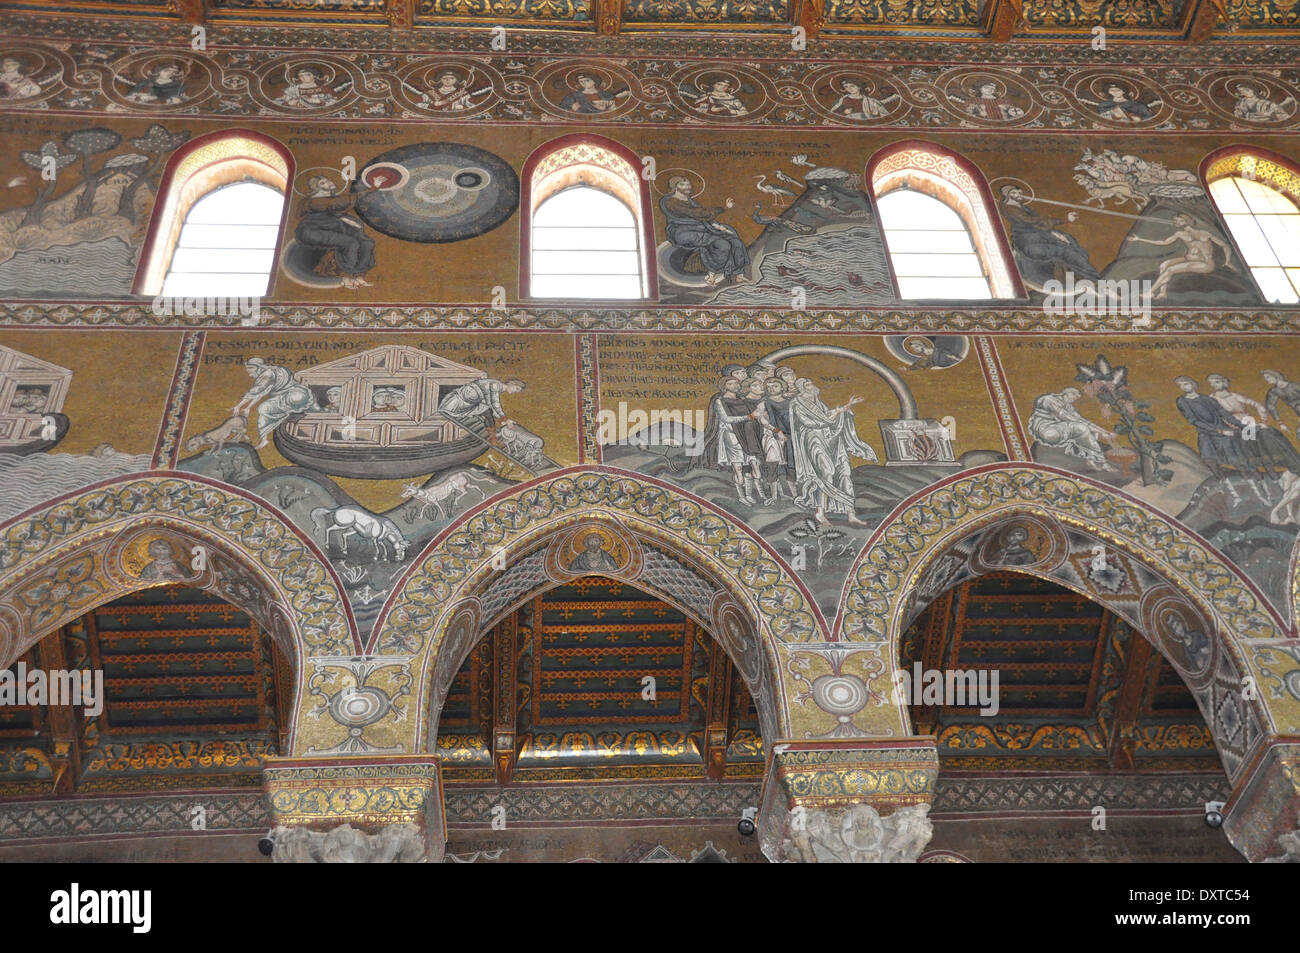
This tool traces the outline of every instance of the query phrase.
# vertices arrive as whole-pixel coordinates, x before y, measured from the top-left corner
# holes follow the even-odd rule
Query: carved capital
[[[437,759],[427,755],[396,755],[383,757],[271,758],[264,769],[264,784],[274,824],[274,860],[281,862],[441,862],[446,841],[442,785]]]
[[[788,837],[783,844],[783,859],[788,862],[893,863],[914,863],[923,852],[933,833],[932,824],[928,818],[929,804],[919,804],[899,808],[884,819],[870,804],[860,803],[839,811],[793,808]]]
[[[923,850],[933,831],[927,816],[938,773],[938,757],[933,736],[874,741],[834,742],[792,742],[775,744],[769,764],[759,822],[763,852],[770,860],[800,862],[913,862]]]
[[[416,863],[428,860],[428,847],[424,833],[417,824],[403,824],[384,827],[375,833],[367,833],[347,823],[328,831],[316,830],[305,827],[276,827],[272,834],[274,845],[272,860],[278,863]]]

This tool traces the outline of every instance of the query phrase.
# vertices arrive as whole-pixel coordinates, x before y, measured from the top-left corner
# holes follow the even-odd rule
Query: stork
[[[786,205],[786,203],[779,200],[783,197],[788,197],[793,198],[795,193],[788,189],[772,184],[766,182],[767,176],[765,175],[756,176],[757,182],[757,188],[761,191],[771,196],[775,205],[780,206]]]

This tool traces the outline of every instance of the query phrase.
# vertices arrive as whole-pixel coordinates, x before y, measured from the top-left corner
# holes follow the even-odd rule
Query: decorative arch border
[[[1082,535],[1102,541],[1152,574],[1210,622],[1220,661],[1216,674],[1204,684],[1213,705],[1230,695],[1234,704],[1256,714],[1261,732],[1275,729],[1274,719],[1260,692],[1253,700],[1242,697],[1241,687],[1224,674],[1229,665],[1239,676],[1250,672],[1248,643],[1287,639],[1288,631],[1251,584],[1204,542],[1170,519],[1103,485],[1051,468],[998,464],[954,477],[905,501],[871,538],[849,576],[835,634],[850,641],[888,644],[888,656],[896,666],[898,645],[917,585],[931,566],[956,547],[1017,516],[1056,522]],[[1230,776],[1235,778],[1249,759],[1250,750],[1262,740],[1256,737],[1234,755],[1220,749]],[[1061,579],[1044,568],[1008,567],[1062,583]],[[1071,586],[1076,591],[1105,605],[1105,597]],[[1144,622],[1132,613],[1116,609],[1138,626]],[[1144,632],[1160,652],[1166,652],[1162,641]],[[1208,720],[1219,742],[1217,714]]]
[[[550,537],[582,522],[604,522],[630,532],[680,560],[726,593],[748,616],[775,679],[780,679],[780,644],[824,641],[826,626],[804,586],[753,532],[710,505],[657,482],[611,470],[583,468],[550,475],[519,488],[511,496],[481,504],[451,525],[430,543],[398,582],[378,618],[373,651],[380,655],[409,653],[421,657],[420,697],[426,697],[432,673],[454,615],[506,570],[493,568],[494,554],[504,552],[506,562],[535,550]],[[781,732],[789,728],[784,693],[778,681],[773,686]],[[417,745],[424,743],[425,724],[420,725]]]
[[[445,636],[427,667],[432,685],[423,723],[424,735],[432,745],[436,738],[436,728],[450,685],[473,648],[497,622],[527,602],[567,582],[594,573],[554,571],[555,551],[573,536],[599,527],[621,538],[632,552],[627,564],[616,569],[599,571],[599,575],[624,583],[679,610],[718,641],[741,674],[758,708],[764,737],[776,737],[782,704],[773,690],[775,662],[762,641],[755,640],[756,621],[717,580],[705,576],[680,559],[682,570],[710,589],[708,605],[694,606],[651,578],[644,570],[648,569],[647,550],[672,559],[643,528],[625,521],[614,522],[606,512],[595,511],[545,525],[515,542],[525,559],[541,556],[547,564],[539,583],[524,587],[489,611],[484,603],[495,585],[507,583],[512,574],[524,571],[519,561],[493,576],[479,577],[475,592],[458,600],[447,624]]]
[[[215,550],[214,559],[248,574],[268,598],[262,606],[245,585],[235,585],[216,568],[196,572],[197,581],[269,626],[299,673],[307,656],[356,655],[361,648],[355,624],[343,598],[343,588],[324,556],[303,533],[255,498],[185,475],[155,472],[121,477],[67,494],[0,525],[0,659],[13,657],[68,620],[132,591],[181,580],[133,580],[118,567],[105,567],[103,558],[128,535],[150,528]],[[64,603],[61,611],[46,611],[34,628],[32,606],[21,597],[35,586],[45,586],[49,596]],[[81,577],[70,575],[72,562],[92,558],[98,587],[76,589]]]
[[[1300,206],[1300,163],[1277,152],[1255,145],[1236,143],[1216,149],[1204,157],[1197,172],[1207,193],[1210,184],[1221,178],[1238,176],[1265,184],[1284,194]]]
[[[575,133],[552,139],[535,149],[524,163],[520,175],[519,293],[522,300],[530,299],[531,289],[532,218],[537,207],[559,189],[546,190],[535,188],[534,180],[540,178],[539,184],[568,167],[584,165],[601,174],[611,188],[605,189],[629,207],[637,221],[642,249],[641,260],[647,301],[657,300],[659,296],[655,230],[650,180],[642,175],[642,157],[632,149],[611,138],[589,133]],[[581,157],[584,150],[596,158],[602,151],[609,158],[622,161],[599,165],[590,158]],[[567,151],[574,157],[567,161],[557,161]],[[617,169],[612,166],[626,162],[626,169]]]
[[[175,150],[164,168],[154,203],[132,290],[136,295],[155,295],[160,293],[185,217],[196,202],[214,189],[237,181],[246,176],[280,190],[284,196],[276,244],[265,297],[269,299],[273,292],[288,218],[296,165],[291,151],[279,140],[250,129],[235,128],[210,133],[191,140]]]
[[[1198,176],[1206,197],[1213,209],[1220,228],[1263,299],[1263,295],[1253,272],[1249,267],[1234,235],[1210,190],[1210,185],[1219,179],[1236,176],[1258,182],[1275,190],[1300,208],[1300,165],[1294,160],[1274,151],[1254,145],[1236,143],[1217,149],[1205,156],[1198,168]]]
[[[1021,514],[1047,517],[1105,541],[1168,580],[1236,639],[1272,640],[1289,638],[1289,630],[1254,586],[1207,543],[1169,517],[1105,485],[1064,470],[1020,463],[998,463],[964,472],[925,489],[904,501],[874,532],[848,574],[834,631],[836,638],[866,642],[897,641],[889,626],[900,618],[906,596],[938,550],[964,536],[972,525],[985,525],[989,518]]]
[[[981,259],[989,271],[990,285],[995,300],[1025,299],[1027,294],[1015,264],[1010,245],[993,197],[983,173],[973,162],[948,147],[927,140],[908,139],[878,149],[867,161],[865,183],[874,203],[894,188],[888,186],[890,180],[914,174],[932,186],[938,181],[954,190],[962,201],[958,208],[941,196],[933,196],[951,207],[965,221]],[[889,265],[896,296],[903,301],[891,259]],[[881,234],[888,253],[888,236],[882,227]]]

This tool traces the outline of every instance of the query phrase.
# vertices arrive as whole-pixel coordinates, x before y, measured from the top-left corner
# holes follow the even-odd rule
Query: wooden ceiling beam
[[[168,0],[168,12],[175,14],[186,24],[205,24],[208,18],[208,12],[207,8],[211,0]]]
[[[493,648],[492,670],[494,679],[492,706],[494,711],[492,745],[497,783],[503,785],[511,783],[517,759],[517,715],[515,701],[516,695],[519,624],[519,612],[507,617],[492,630]],[[533,615],[536,624],[542,617],[542,596],[534,600]]]
[[[1116,700],[1114,720],[1108,742],[1108,755],[1113,769],[1125,771],[1133,770],[1136,745],[1136,724],[1149,688],[1153,666],[1154,649],[1151,643],[1140,633],[1130,628],[1127,662]],[[1113,615],[1104,616],[1104,623],[1113,626],[1120,623]],[[1103,632],[1103,639],[1109,637]]]
[[[1003,43],[1010,41],[1019,28],[1024,25],[1022,0],[997,0],[992,9],[988,30],[990,39],[994,42]]]
[[[45,707],[46,727],[51,741],[50,760],[54,777],[51,793],[56,795],[74,792],[80,774],[81,754],[81,735],[78,715],[79,709],[70,705],[49,704]],[[65,645],[65,628],[60,629],[41,640],[36,647],[36,663],[45,673],[69,670]]]
[[[385,0],[385,14],[390,27],[394,29],[410,29],[414,27],[416,0]]]
[[[1200,0],[1192,16],[1188,31],[1187,38],[1190,43],[1199,44],[1207,42],[1211,37],[1216,27],[1221,23],[1225,23],[1230,31],[1235,30],[1237,25],[1229,18],[1225,0]]]
[[[624,0],[596,0],[596,14],[597,28],[599,35],[606,36],[616,35],[621,31],[623,7]]]
[[[805,39],[810,40],[818,36],[826,21],[826,13],[825,0],[797,0],[791,11],[791,25],[804,28],[805,34]]]
[[[733,670],[731,661],[719,641],[711,638],[710,651],[707,708],[705,731],[705,761],[708,780],[723,780],[725,775],[727,750],[730,744],[729,729],[731,719]],[[687,651],[695,636],[695,625],[688,622],[686,636]]]

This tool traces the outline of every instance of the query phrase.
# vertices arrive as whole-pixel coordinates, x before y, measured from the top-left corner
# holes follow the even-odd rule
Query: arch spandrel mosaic
[[[775,734],[802,741],[908,737],[912,726],[890,696],[894,639],[923,600],[968,574],[1060,559],[1048,575],[1124,607],[1201,695],[1231,773],[1247,762],[1266,735],[1294,733],[1299,717],[1296,536],[1300,518],[1300,365],[1294,309],[1266,304],[1199,181],[1202,159],[1230,143],[1298,159],[1295,67],[1242,66],[1206,52],[1204,67],[1095,62],[1039,51],[1015,66],[925,65],[902,71],[878,61],[676,63],[650,55],[622,58],[272,51],[6,40],[0,210],[0,519],[14,540],[12,573],[57,576],[36,512],[64,521],[92,519],[95,489],[124,479],[186,487],[178,506],[202,508],[205,492],[254,503],[260,521],[294,537],[302,568],[265,570],[329,617],[299,644],[296,755],[418,753],[430,738],[445,631],[471,644],[491,594],[556,531],[587,518],[624,528],[717,587],[754,626]],[[163,165],[187,141],[237,125],[285,144],[297,168],[271,296],[251,315],[133,299],[129,292],[150,231]],[[659,299],[620,305],[519,301],[519,178],[528,156],[551,139],[594,131],[653,161],[652,207]],[[899,300],[866,175],[873,154],[906,139],[956,152],[987,188],[995,233],[1026,289],[1026,298],[982,304]],[[1065,274],[1136,292],[1123,310],[1046,299]],[[1236,719],[1218,714],[1249,671],[1261,690]],[[1165,586],[1171,603],[1143,606],[1139,589]],[[227,544],[253,559],[261,546],[231,533]],[[603,544],[589,554],[594,566],[620,562]],[[676,226],[707,222],[709,243]],[[152,516],[198,519],[161,503]]]

